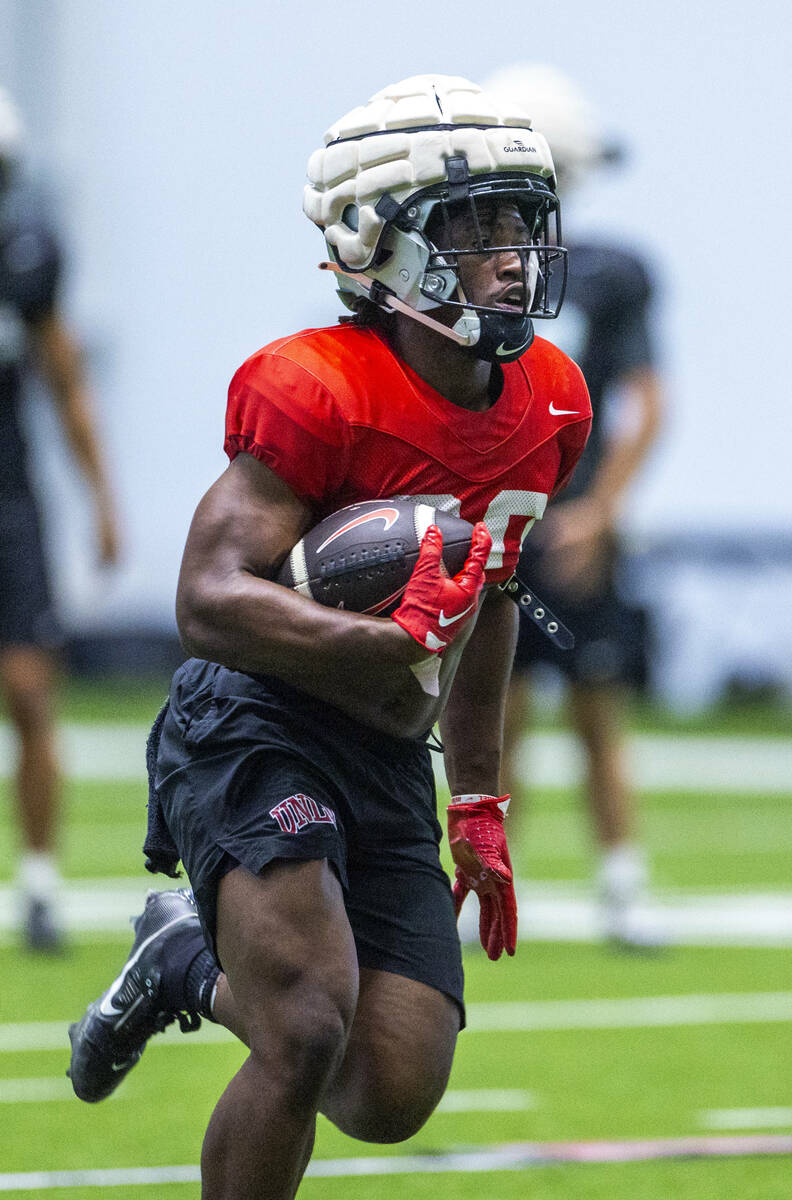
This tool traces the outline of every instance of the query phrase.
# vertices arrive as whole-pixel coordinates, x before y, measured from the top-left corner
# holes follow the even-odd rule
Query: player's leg
[[[404,1140],[417,1132],[436,1108],[447,1086],[460,1024],[460,1008],[449,996],[421,982],[392,973],[363,968],[360,973],[360,996],[344,1059],[322,1099],[321,1111],[346,1134],[365,1141],[387,1143]]]
[[[238,867],[221,880],[217,900],[217,947],[227,973],[228,988],[216,1009],[243,1034],[251,1054],[221,1096],[207,1129],[202,1156],[203,1200],[222,1200],[244,1196],[286,1200],[294,1195],[309,1157],[320,1098],[343,1059],[357,1001],[358,971],[354,942],[344,908],[343,891],[334,870],[324,861],[274,862],[258,876]]]
[[[17,797],[18,819],[24,850],[41,854],[52,854],[55,848],[57,828],[57,797],[59,785],[54,708],[55,664],[52,654],[36,646],[10,646],[0,650],[0,683],[9,716],[19,740],[19,751],[17,767]]]
[[[515,663],[509,685],[505,710],[501,782],[502,789],[513,797],[509,812],[509,839],[514,851],[512,857],[517,862],[522,841],[527,825],[527,813],[530,791],[529,772],[524,768],[523,745],[532,723],[533,715],[533,691],[529,670]]]
[[[656,916],[647,907],[648,870],[645,853],[639,841],[637,826],[637,801],[627,762],[624,715],[626,690],[616,682],[596,683],[577,680],[569,686],[569,705],[571,720],[584,748],[586,768],[585,795],[600,858],[597,876],[597,884],[605,934],[621,945],[636,948],[655,948],[666,939]]]
[[[600,684],[579,681],[571,682],[568,698],[570,717],[585,752],[586,776],[586,797],[597,843],[604,850],[630,842],[635,837],[636,807],[634,794],[628,778],[624,732],[624,691],[617,683]]]
[[[62,943],[57,894],[59,879],[55,855],[59,809],[59,785],[55,722],[56,647],[61,639],[53,611],[37,511],[32,495],[24,491],[0,497],[0,687],[19,743],[15,795],[21,844],[18,868],[18,890],[22,906],[23,933],[30,949],[57,950]]]
[[[18,737],[18,757],[16,773],[16,805],[21,847],[18,875],[18,887],[23,907],[23,924],[27,943],[34,949],[56,949],[62,936],[57,916],[57,893],[59,878],[56,861],[59,803],[59,778],[54,707],[55,679],[55,661],[52,653],[33,645],[13,645],[0,649],[0,682],[9,718]]]
[[[414,748],[393,759],[378,761],[376,775],[369,771],[365,811],[368,823],[348,846],[346,908],[354,935],[360,971],[359,1000],[344,1060],[323,1097],[321,1110],[348,1135],[367,1141],[396,1142],[413,1135],[429,1118],[445,1092],[457,1037],[464,1016],[462,960],[449,881],[439,859],[440,827],[436,819],[432,767],[425,749]]]

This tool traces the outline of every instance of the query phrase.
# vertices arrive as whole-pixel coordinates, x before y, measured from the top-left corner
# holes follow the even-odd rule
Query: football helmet
[[[0,193],[5,188],[11,175],[18,165],[22,153],[23,131],[22,122],[15,104],[6,89],[0,86]]]
[[[503,104],[508,96],[528,112],[550,142],[561,193],[579,184],[591,169],[605,163],[622,161],[623,147],[606,138],[601,119],[587,97],[575,82],[555,66],[541,63],[522,63],[501,68],[488,78],[483,86]]]
[[[495,100],[470,81],[454,76],[421,75],[390,85],[332,125],[324,136],[325,146],[310,157],[303,205],[306,215],[323,230],[331,261],[322,265],[336,273],[340,298],[353,312],[364,297],[387,311],[401,310],[488,361],[512,362],[532,344],[534,317],[556,317],[566,284],[566,251],[561,242],[560,216],[552,158],[547,142],[517,105]],[[521,278],[514,291],[515,302],[507,308],[476,304],[466,296],[461,281],[467,256],[507,253],[519,258]],[[493,214],[507,203],[519,233],[503,244],[493,244],[487,233]],[[452,326],[429,315],[443,305],[459,310]],[[459,240],[460,223],[469,233]]]

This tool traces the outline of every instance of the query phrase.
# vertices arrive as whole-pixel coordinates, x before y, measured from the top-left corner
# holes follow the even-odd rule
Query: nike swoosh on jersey
[[[446,617],[443,610],[441,610],[438,619],[438,624],[442,627],[446,627],[458,621],[468,613],[475,607],[475,603],[473,603],[460,613],[452,617]]]
[[[554,403],[551,401],[549,405],[549,411],[551,415],[580,415],[578,410],[564,410],[555,408]]]

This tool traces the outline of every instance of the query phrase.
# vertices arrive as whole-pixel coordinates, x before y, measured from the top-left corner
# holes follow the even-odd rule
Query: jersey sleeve
[[[269,467],[301,498],[313,506],[325,503],[338,491],[347,471],[349,452],[348,428],[329,389],[305,368],[283,356],[265,352],[250,359],[236,372],[229,387],[224,448],[231,461],[241,452],[250,454]]]
[[[583,414],[582,419],[563,426],[557,435],[560,449],[560,460],[558,472],[550,497],[554,497],[567,485],[584,450],[591,431],[592,421],[592,410],[587,386],[582,373],[577,365],[568,360],[570,369],[562,405]]]
[[[636,256],[626,254],[620,257],[618,273],[613,290],[614,296],[612,311],[614,315],[609,348],[612,361],[612,372],[614,377],[619,377],[630,371],[655,365],[656,355],[650,328],[648,313],[653,293],[653,285],[646,267]]]
[[[13,282],[13,290],[18,309],[25,321],[32,323],[48,317],[55,308],[61,273],[61,257],[54,238],[47,229],[42,226],[31,223],[14,229],[4,246],[3,255],[6,267]]]
[[[591,416],[587,420],[578,422],[564,427],[559,436],[561,455],[561,460],[555,484],[550,494],[551,499],[566,487],[585,448],[591,429]]]

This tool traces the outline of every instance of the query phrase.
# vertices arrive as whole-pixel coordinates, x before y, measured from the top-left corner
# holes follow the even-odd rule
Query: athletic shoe
[[[602,923],[605,936],[615,948],[627,951],[651,953],[661,951],[667,948],[669,943],[668,931],[657,912],[644,902],[637,902],[632,904],[604,905],[602,912]]]
[[[52,904],[40,898],[31,898],[26,901],[22,933],[25,948],[35,953],[56,954],[63,952],[66,945],[64,932],[60,924],[56,919]]]
[[[162,979],[174,947],[184,936],[193,937],[200,926],[194,899],[190,891],[183,889],[174,891],[149,891],[143,913],[134,920],[135,938],[128,958],[119,976],[99,998],[90,1004],[82,1019],[70,1027],[71,1063],[67,1071],[78,1099],[93,1103],[109,1096],[140,1058],[149,1038],[178,1019],[183,1032],[193,1031],[201,1025],[198,1014],[171,1011],[163,1000]]]
[[[668,944],[668,934],[656,905],[649,904],[648,872],[645,854],[640,847],[627,842],[604,851],[600,861],[597,876],[601,924],[604,936],[618,948],[635,951],[659,951]]]

